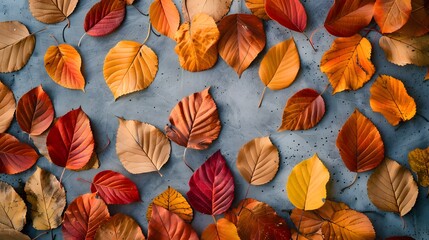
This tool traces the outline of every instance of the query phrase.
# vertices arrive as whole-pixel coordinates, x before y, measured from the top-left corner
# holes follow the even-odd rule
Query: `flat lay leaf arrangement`
[[[427,121],[410,89],[394,72],[377,74],[377,64],[370,59],[375,48],[385,52],[385,61],[398,66],[413,65],[424,68],[425,76],[415,81],[429,80],[429,3],[424,0],[335,0],[320,27],[310,33],[308,23],[318,18],[305,9],[311,3],[298,0],[247,0],[242,4],[249,8],[232,14],[232,0],[184,0],[179,3],[169,0],[152,0],[146,13],[136,6],[139,1],[127,0],[104,0],[88,3],[76,0],[28,0],[28,12],[42,24],[56,24],[65,21],[61,43],[53,36],[53,44],[43,52],[35,52],[36,39],[45,29],[32,33],[24,23],[11,19],[0,23],[0,72],[11,74],[16,71],[27,71],[26,65],[31,57],[38,59],[37,71],[42,71],[65,92],[86,94],[85,89],[90,82],[111,91],[111,100],[120,104],[159,81],[159,71],[169,67],[160,64],[163,54],[153,42],[147,42],[152,33],[175,43],[175,48],[162,50],[176,53],[179,66],[190,74],[211,69],[221,60],[236,73],[237,81],[247,81],[246,69],[256,68],[261,82],[258,107],[263,109],[266,90],[281,91],[301,80],[306,64],[301,61],[302,45],[309,44],[316,52],[318,45],[313,39],[324,29],[335,38],[323,55],[318,66],[327,79],[324,90],[307,87],[289,95],[277,126],[273,126],[273,132],[247,139],[242,146],[235,146],[237,157],[211,147],[227,130],[222,99],[217,98],[217,88],[206,86],[171,103],[168,118],[154,122],[116,116],[118,124],[113,145],[99,146],[94,123],[81,105],[59,116],[55,110],[59,104],[51,100],[52,90],[47,91],[40,85],[23,91],[0,81],[0,176],[31,172],[31,176],[25,179],[21,189],[0,180],[0,239],[30,239],[26,225],[41,232],[34,240],[49,232],[53,240],[60,231],[64,239],[138,240],[173,239],[232,240],[243,239],[376,239],[377,233],[367,209],[356,210],[341,202],[336,202],[331,190],[339,187],[330,172],[335,164],[345,167],[343,173],[355,177],[352,183],[341,190],[343,194],[357,195],[348,189],[356,182],[364,182],[359,176],[367,174],[367,197],[372,204],[372,209],[395,214],[404,221],[403,228],[407,227],[405,216],[418,204],[422,187],[429,187],[429,147],[412,149],[408,155],[408,161],[391,159],[381,130],[368,115],[371,111],[384,117],[387,127],[398,130],[402,125],[418,116]],[[335,143],[340,160],[314,152],[306,157],[293,156],[301,162],[283,167],[283,151],[271,135],[277,131],[279,135],[313,129],[328,116],[334,114],[327,100],[362,88],[370,83],[365,109],[356,108],[338,131]],[[151,199],[136,177],[147,175],[165,177],[165,164],[184,167],[189,179],[168,178],[189,183],[187,191],[169,186],[157,186],[155,198]],[[268,204],[278,204],[278,198],[266,203],[248,196],[249,190],[278,180],[275,176],[281,171],[288,171],[288,176],[283,185],[272,186],[284,192],[281,201],[291,203],[295,209],[275,209]],[[80,47],[86,43],[85,36],[102,41],[115,40],[96,70],[83,65],[86,53]],[[126,39],[115,32],[132,16],[146,19],[147,34],[143,42]],[[77,179],[86,193],[77,196],[67,192],[67,182],[75,180],[64,177],[64,173],[94,170],[95,175]],[[292,30],[272,43],[267,41],[267,23],[270,19],[277,28]],[[83,34],[78,43],[66,43],[66,28],[79,28]],[[129,205],[143,217],[111,210],[112,205]],[[202,231],[194,229],[193,222],[195,217],[213,219]],[[80,27],[70,20],[74,11],[87,11]],[[116,150],[117,159],[104,159],[98,157],[107,147]],[[196,151],[207,153],[208,158],[190,162],[186,155],[189,149],[188,156]],[[104,161],[114,161],[119,169],[97,170]],[[99,71],[106,83],[92,82],[91,71]],[[26,139],[9,130],[15,120]],[[48,159],[52,168],[41,167],[37,162],[40,157]],[[177,150],[182,152],[183,163],[168,161],[176,155]],[[239,177],[248,184],[246,192],[237,182]],[[53,167],[62,169],[61,175],[53,175]],[[414,239],[394,236],[386,239]],[[370,34],[379,34],[378,43]],[[143,202],[148,202],[148,209],[141,208]],[[332,96],[326,94],[332,86]]]

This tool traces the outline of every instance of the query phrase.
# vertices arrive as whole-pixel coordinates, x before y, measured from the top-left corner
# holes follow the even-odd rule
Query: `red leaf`
[[[90,125],[90,120],[80,107],[79,109],[71,111],[58,119],[58,120],[50,130],[47,137],[47,146],[50,158],[51,158],[52,162],[59,166],[74,170],[80,169],[86,165],[91,158],[94,150],[94,140],[92,131]]]
[[[85,18],[84,25],[84,29],[88,35],[96,37],[103,36],[107,35],[111,33],[120,26],[125,16],[125,2],[121,0],[103,0],[97,3],[90,9]]]
[[[212,215],[218,215],[226,212],[231,205],[234,197],[234,180],[232,174],[219,150],[215,153],[199,168],[195,172],[192,176],[189,182],[190,189],[187,195],[191,206],[201,213]]]
[[[272,19],[276,21],[285,27],[298,32],[304,32],[307,22],[307,15],[305,9],[299,0],[265,0],[265,10],[268,16]]]
[[[140,201],[140,197],[139,192],[135,183],[120,173],[109,170],[107,170],[99,173],[95,176],[91,185],[91,192],[97,192],[100,197],[108,204],[128,204],[134,202]]]
[[[17,122],[23,131],[31,135],[40,135],[48,129],[52,122],[54,118],[54,108],[50,98],[43,90],[42,86],[39,86],[24,94],[21,98],[18,103],[16,115]]]
[[[19,173],[24,171],[32,167],[36,162],[39,157],[35,150],[28,145],[20,142],[13,136],[9,134],[5,133],[0,133],[0,173],[13,174]]]

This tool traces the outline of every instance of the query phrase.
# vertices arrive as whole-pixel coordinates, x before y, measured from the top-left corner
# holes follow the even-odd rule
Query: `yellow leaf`
[[[425,66],[429,65],[429,34],[424,35],[420,37],[410,37],[398,34],[388,34],[390,35],[385,35],[380,38],[379,43],[380,47],[384,50],[387,60],[397,65],[402,66],[409,64],[413,64],[419,66]]]
[[[173,213],[174,213],[186,222],[189,223],[193,220],[193,211],[191,207],[187,201],[182,194],[173,188],[168,186],[167,190],[160,194],[155,198],[152,201],[149,205],[146,216],[149,222],[152,214],[153,204],[164,208]]]
[[[179,57],[181,67],[188,71],[195,72],[202,71],[213,67],[216,62],[218,57],[217,44],[220,34],[215,22],[208,14],[196,14],[193,18],[191,23],[187,22],[181,25],[174,38],[177,43],[175,50]]]
[[[122,213],[118,213],[108,220],[102,223],[97,230],[95,236],[94,240],[145,240],[145,238],[140,227],[136,221],[132,218]]]
[[[335,39],[330,49],[323,56],[321,62],[321,71],[326,74],[327,74],[329,81],[333,88],[333,94],[347,90],[356,90],[362,87],[365,83],[369,81],[375,72],[375,68],[370,59],[372,47],[370,42],[365,38],[357,34],[351,37],[342,37]]]
[[[206,228],[202,234],[201,239],[202,240],[240,240],[240,238],[238,235],[237,229],[235,225],[226,219],[222,218],[218,220],[216,224],[211,224]]]
[[[375,232],[372,224],[368,217],[364,214],[351,209],[346,209],[335,212],[332,217],[329,221],[325,221],[322,226],[322,233],[325,239],[335,239],[352,240],[359,239],[366,240],[375,239]]]
[[[150,21],[154,28],[160,33],[173,39],[179,27],[180,21],[180,16],[178,11],[173,1],[171,0],[155,0],[150,6],[149,13]]]
[[[298,164],[293,168],[286,185],[287,194],[289,199],[294,206],[300,209],[307,210],[312,210],[320,208],[323,205],[327,195],[326,190],[326,185],[330,177],[328,169],[323,164],[316,154],[314,156]]]
[[[18,231],[22,230],[26,222],[26,216],[27,208],[24,202],[20,196],[16,193],[12,186],[4,182],[0,181],[0,230],[9,229],[13,229]]]
[[[265,1],[263,0],[246,0],[245,3],[247,8],[249,8],[252,13],[256,16],[264,20],[270,20],[270,17],[266,14],[265,9]]]
[[[428,187],[429,185],[429,147],[425,149],[420,149],[418,148],[413,150],[409,152],[408,157],[409,164],[412,170],[416,173],[417,173],[418,179],[419,184],[424,187]]]
[[[150,86],[153,81],[158,70],[158,58],[154,51],[142,43],[131,41],[120,41],[116,46],[111,49],[106,56],[103,69],[104,77],[107,84],[114,96],[115,100],[121,96],[145,89]]]
[[[30,237],[16,230],[12,229],[0,229],[0,239],[9,240],[30,240]]]
[[[11,90],[0,81],[0,133],[2,133],[6,131],[9,127],[13,119],[14,113],[15,113],[16,105],[13,93]]]

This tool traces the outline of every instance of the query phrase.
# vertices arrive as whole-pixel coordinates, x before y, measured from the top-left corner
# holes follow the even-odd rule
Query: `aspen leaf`
[[[197,14],[203,13],[208,15],[213,18],[215,22],[220,21],[229,11],[233,0],[208,0],[203,3],[198,0],[187,0],[182,2],[182,12],[185,19],[187,21],[194,18]]]
[[[362,213],[356,211],[354,210],[348,209],[346,210],[342,210],[335,212],[331,219],[329,221],[325,221],[322,226],[322,233],[325,239],[347,239],[351,240],[356,239],[375,239],[375,232],[372,224],[368,217]]]
[[[0,229],[0,239],[15,240],[30,240],[32,239],[28,236],[16,230],[12,229]]]
[[[88,12],[85,17],[84,24],[84,29],[87,34],[94,37],[98,37],[107,35],[111,33],[115,30],[121,25],[125,15],[126,8],[125,1],[121,0],[102,0],[95,4]]]
[[[226,219],[224,218],[220,218],[222,219],[217,220],[216,224],[211,224],[208,226],[206,228],[203,232],[201,238],[201,240],[240,240],[240,238],[238,235],[237,229],[235,225]]]
[[[140,227],[136,221],[132,218],[124,214],[118,213],[106,221],[101,224],[96,232],[94,240],[145,240],[145,238]]]
[[[411,119],[415,116],[416,112],[416,104],[413,98],[410,96],[408,94],[403,83],[399,80],[390,76],[384,75],[380,75],[376,80],[370,89],[371,96],[370,97],[370,105],[373,111],[381,113],[391,125],[396,126],[402,121],[406,121]]]
[[[62,213],[66,205],[66,196],[64,188],[54,175],[38,167],[34,173],[27,181],[24,189],[26,193],[27,200],[31,205],[31,215],[34,228],[38,230],[49,230],[54,229],[61,225],[62,221]]]
[[[18,21],[8,21],[4,22],[0,22],[0,39],[3,39],[0,43],[0,59],[9,59],[0,61],[0,73],[5,73],[17,71],[21,69],[25,66],[32,54],[35,46],[35,36],[32,34],[30,34],[26,26]]]
[[[79,0],[58,0],[54,1],[50,0],[29,0],[29,8],[31,13],[38,21],[49,24],[57,23],[62,21],[66,19],[71,14],[72,14]]]
[[[307,22],[307,15],[305,9],[299,0],[265,0],[265,10],[268,16],[279,23],[283,26],[294,31],[300,32],[304,32]]]
[[[270,20],[270,18],[267,14],[265,10],[265,0],[246,0],[245,3],[247,8],[249,8],[253,15],[254,15],[264,20]]]
[[[0,133],[0,173],[13,174],[20,173],[29,169],[35,164],[39,157],[35,150],[27,144],[21,142],[13,136],[9,134],[5,133]]]
[[[418,195],[418,188],[410,171],[395,161],[386,158],[376,169],[369,178],[367,184],[368,196],[372,203],[378,208],[384,211],[394,212],[402,216],[406,214],[411,210],[415,203]]]
[[[12,91],[5,85],[0,81],[0,133],[2,133],[6,131],[9,127],[13,119],[13,118],[15,111],[15,99]]]
[[[404,35],[413,37],[417,37],[422,36],[429,32],[429,5],[427,1],[423,0],[412,0],[411,3],[412,7],[412,11],[409,19],[405,25],[400,29],[397,32]]]
[[[320,208],[324,203],[327,195],[326,190],[326,185],[328,182],[330,177],[328,169],[323,164],[316,154],[310,158],[303,161],[295,166],[287,180],[286,189],[288,197],[292,204],[299,209],[308,210],[312,210]]]
[[[372,47],[370,42],[365,38],[357,34],[353,36],[345,38],[336,38],[330,49],[323,56],[321,62],[321,71],[326,74],[327,74],[329,81],[333,88],[333,94],[347,90],[356,90],[362,87],[365,83],[369,81],[375,72],[375,68],[371,61],[371,55]]]
[[[264,137],[262,138],[256,138],[243,145],[239,151],[236,163],[238,170],[245,180],[249,183],[253,185],[262,185],[267,183],[271,181],[275,176],[278,170],[279,166],[279,153],[276,147],[271,142],[269,137]]]
[[[160,33],[173,39],[179,27],[180,23],[180,16],[178,11],[173,1],[171,0],[154,0],[150,6],[149,13],[150,21],[155,30],[156,30]]]
[[[174,213],[186,222],[189,223],[193,220],[193,211],[191,207],[187,201],[182,194],[173,188],[168,186],[167,190],[160,194],[155,198],[151,202],[148,207],[146,216],[148,221],[150,221],[153,205],[156,205],[164,208],[173,213]]]
[[[206,149],[214,140],[218,138],[221,129],[221,125],[216,104],[209,92],[209,88],[207,88],[202,91],[194,93],[182,99],[171,111],[169,119],[170,125],[165,126],[165,131],[168,138],[182,147],[200,150]]]
[[[380,38],[379,43],[380,47],[382,48],[386,55],[387,60],[397,65],[402,66],[409,64],[413,64],[419,66],[425,66],[429,65],[429,35],[427,34],[420,37],[408,37],[404,35],[396,34],[388,34],[390,35],[385,35]]]
[[[106,83],[110,89],[115,99],[115,100],[121,96],[145,89],[149,87],[153,81],[158,70],[158,58],[154,51],[142,43],[131,41],[120,41],[116,46],[109,50],[104,62],[103,72]]]
[[[82,61],[80,55],[75,48],[70,45],[66,44],[60,44],[57,46],[50,46],[47,50],[44,57],[44,62],[45,68],[48,74],[52,80],[61,86],[70,89],[74,89],[83,90],[85,86],[85,80],[81,72]]]
[[[390,33],[394,32],[404,26],[408,20],[410,16],[412,8],[411,0],[376,0],[374,6],[374,18],[376,22],[379,26],[382,33]]]
[[[27,208],[23,200],[10,185],[0,180],[0,237],[2,234],[8,234],[3,230],[12,230],[21,231],[26,223],[26,218]],[[1,239],[8,239],[6,238],[0,238]]]
[[[105,170],[95,175],[93,180],[91,184],[91,193],[97,193],[100,198],[103,199],[106,204],[127,204],[140,201],[140,195],[137,187],[134,182],[129,179],[120,173],[109,170]]]
[[[413,172],[417,173],[418,181],[419,184],[424,187],[428,187],[429,185],[429,148],[424,149],[420,149],[418,148],[409,152],[408,157],[408,161],[411,168]]]
[[[117,134],[116,149],[117,154],[121,162],[126,170],[133,174],[153,172],[159,172],[163,165],[169,160],[171,148],[170,143],[166,136],[159,130],[155,127],[149,124],[136,121],[119,119],[119,126]]]

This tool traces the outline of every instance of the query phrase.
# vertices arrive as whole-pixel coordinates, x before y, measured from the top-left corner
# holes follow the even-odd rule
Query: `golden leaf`
[[[66,19],[74,10],[79,0],[54,0],[56,1],[48,0],[29,0],[29,8],[32,14],[38,21],[49,24],[56,23],[60,22]]]
[[[408,160],[411,168],[416,174],[417,172],[418,180],[419,184],[424,187],[428,187],[429,185],[429,148],[424,149],[420,149],[418,148],[409,152],[408,156]]]
[[[322,232],[324,239],[337,239],[352,240],[359,239],[366,240],[375,239],[375,232],[372,224],[368,217],[364,214],[350,209],[346,209],[335,212],[332,217],[329,221],[325,221],[322,226]]]
[[[409,64],[413,64],[419,66],[425,66],[429,65],[429,35],[427,34],[420,37],[409,37],[404,35],[396,34],[388,34],[390,35],[385,35],[380,38],[379,43],[380,47],[384,50],[387,60],[397,65],[402,66]]]
[[[180,23],[180,16],[178,11],[173,1],[171,0],[154,0],[150,6],[149,13],[150,21],[153,27],[160,33],[173,39],[179,27]]]
[[[201,238],[201,240],[240,240],[240,238],[238,235],[237,229],[235,225],[226,219],[222,218],[218,220],[216,224],[211,224],[208,226],[206,228],[203,232]]]
[[[12,91],[5,85],[0,81],[0,133],[2,133],[6,131],[9,127],[13,119],[14,114],[16,109],[14,96]]]
[[[263,0],[246,0],[245,3],[247,8],[249,8],[252,13],[256,16],[264,20],[270,20],[270,18],[265,11],[265,1]]]
[[[22,199],[10,185],[4,182],[0,181],[0,230],[9,229],[13,229],[18,231],[22,230],[26,222],[26,217],[27,207]],[[1,239],[5,238],[0,238]]]
[[[132,218],[122,213],[118,213],[106,221],[101,224],[96,232],[94,240],[145,240],[145,238],[140,227],[136,221]]]

